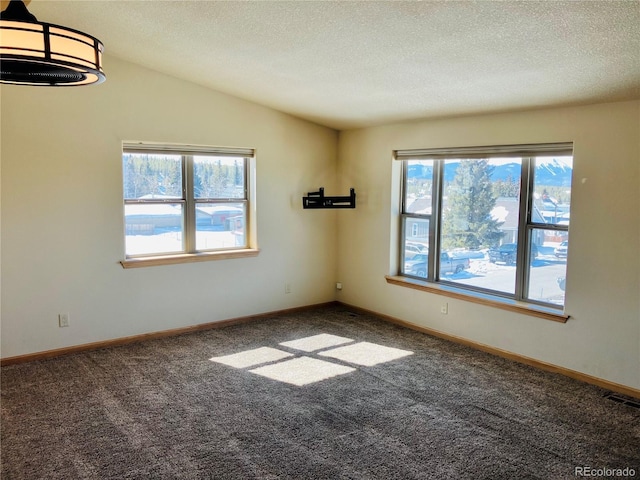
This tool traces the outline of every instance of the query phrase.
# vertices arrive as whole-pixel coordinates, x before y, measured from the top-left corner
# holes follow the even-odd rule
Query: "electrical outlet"
[[[59,327],[68,327],[69,325],[69,314],[67,313],[62,313],[58,315],[59,325]]]
[[[291,292],[291,284],[289,283],[285,283],[284,292],[286,294],[292,293]]]
[[[336,289],[340,291],[341,289],[342,291],[343,286],[341,282],[337,282],[336,285]]]
[[[440,310],[441,314],[445,314],[444,315],[448,314],[448,303],[443,303],[441,306]]]

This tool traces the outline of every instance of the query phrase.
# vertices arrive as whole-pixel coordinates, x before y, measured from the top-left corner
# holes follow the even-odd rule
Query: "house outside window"
[[[403,162],[402,193],[400,212],[400,275],[430,283],[448,286],[471,296],[498,297],[560,310],[564,307],[570,214],[572,169],[572,143],[555,144],[395,151],[395,159]]]
[[[125,242],[126,258],[136,258],[236,251],[250,248],[249,222],[251,193],[250,188],[250,165],[255,153],[252,149],[147,144],[130,142],[123,145],[123,175]]]

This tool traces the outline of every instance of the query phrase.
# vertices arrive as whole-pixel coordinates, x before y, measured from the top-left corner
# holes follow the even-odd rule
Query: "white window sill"
[[[437,294],[501,309],[563,323],[567,322],[570,316],[550,308],[515,301],[487,295],[477,296],[462,290],[447,286],[435,284],[402,276],[390,276],[385,276],[387,283],[400,286]]]
[[[259,253],[259,249],[241,249],[237,250],[231,250],[211,252],[205,252],[185,254],[167,255],[163,255],[144,257],[128,258],[120,262],[123,268],[135,268],[177,264],[221,260],[250,257],[256,257]]]

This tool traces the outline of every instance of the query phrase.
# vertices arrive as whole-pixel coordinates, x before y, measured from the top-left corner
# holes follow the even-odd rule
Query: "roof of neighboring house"
[[[496,201],[495,205],[491,212],[491,217],[495,220],[501,222],[501,229],[506,230],[516,230],[518,227],[519,205],[518,197],[499,197]]]
[[[517,230],[518,226],[519,210],[519,199],[516,197],[499,197],[496,201],[495,205],[491,212],[491,217],[496,220],[502,223],[501,228],[503,230]],[[540,223],[547,223],[538,208],[534,204],[534,208],[532,214],[532,221]]]
[[[423,214],[431,212],[432,202],[431,196],[426,197],[418,198],[408,205],[407,211],[413,213],[421,213]]]

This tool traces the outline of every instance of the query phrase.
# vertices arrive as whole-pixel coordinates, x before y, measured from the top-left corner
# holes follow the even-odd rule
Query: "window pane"
[[[432,214],[432,194],[433,172],[433,160],[410,160],[406,162],[406,171],[404,199],[405,213]]]
[[[540,229],[533,229],[531,233],[531,254],[532,260],[528,268],[529,280],[528,299],[558,305],[564,305],[564,291],[566,275],[566,268],[568,245],[568,236],[566,232]]]
[[[133,204],[125,205],[125,247],[127,255],[137,255],[180,252],[184,250],[183,243],[183,233],[184,217],[182,204],[175,204]]]
[[[535,157],[534,191],[534,208],[532,212],[532,222],[563,225],[569,225],[571,192],[572,170],[573,159],[570,155],[563,157]]]
[[[230,198],[245,199],[245,159],[237,157],[194,156],[194,198],[199,199]]]
[[[177,155],[151,154],[123,153],[124,199],[151,199],[174,198],[179,199],[183,198],[182,187],[182,173],[181,156]]]
[[[428,269],[429,222],[428,219],[409,217],[404,217],[404,250],[401,273],[426,278]]]
[[[477,159],[445,160],[444,167],[442,214],[440,276],[445,280],[514,295],[516,277],[515,264],[518,233],[521,162],[520,158],[496,158],[492,159]]]
[[[245,226],[246,222],[246,208],[245,203],[198,203],[196,206],[196,249],[200,251],[204,250],[221,249],[226,249],[236,247],[247,247]]]

